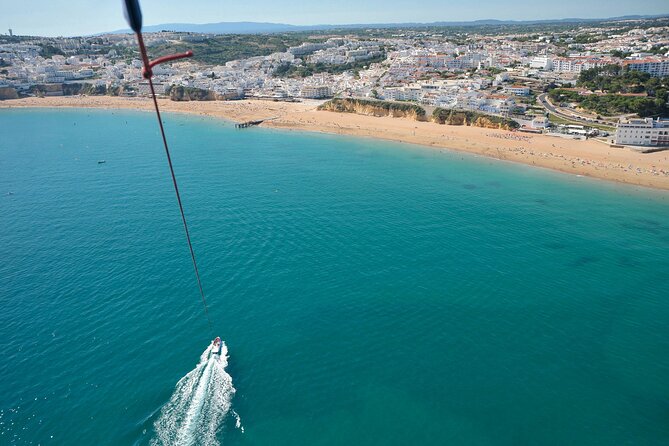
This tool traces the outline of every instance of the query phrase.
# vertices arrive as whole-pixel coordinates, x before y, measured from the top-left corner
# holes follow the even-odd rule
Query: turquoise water
[[[500,445],[662,445],[669,437],[669,194],[431,149],[370,140],[259,129],[236,130],[221,121],[173,114],[164,117],[215,329],[230,349],[227,370],[236,388],[231,409],[221,420],[217,438],[226,445],[394,445],[417,444]],[[154,116],[149,113],[81,110],[0,110],[0,444],[116,445],[156,443],[155,425],[177,382],[194,368],[211,338],[203,313]],[[244,431],[236,428],[232,409],[240,416]]]

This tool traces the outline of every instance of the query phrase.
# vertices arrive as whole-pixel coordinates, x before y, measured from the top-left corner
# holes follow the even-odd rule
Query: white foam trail
[[[241,430],[242,433],[244,433],[244,428],[241,422],[241,418],[238,413],[234,410],[232,410],[232,415],[234,416],[235,420],[235,426],[236,428]]]
[[[221,355],[210,355],[213,345],[209,346],[202,354],[196,367],[179,381],[169,401],[162,409],[159,417],[155,423],[156,438],[150,443],[155,446],[162,445],[166,446],[173,445],[200,445],[207,446],[219,444],[216,435],[230,409],[232,398],[235,392],[231,377],[225,370],[227,363],[227,346],[222,342]],[[241,428],[241,421],[235,412],[236,425]]]

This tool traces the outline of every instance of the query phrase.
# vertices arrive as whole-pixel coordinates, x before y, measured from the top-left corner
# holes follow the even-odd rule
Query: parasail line
[[[124,0],[126,17],[137,38],[139,48],[143,63],[143,77],[148,80],[158,122],[175,192],[186,237],[196,278],[199,291],[210,330],[213,335],[213,328],[204,291],[201,280],[194,250],[192,244],[175,173],[174,170],[163,124],[152,79],[152,67],[158,64],[193,56],[193,51],[162,57],[153,61],[149,60],[142,34],[142,15],[138,0]]]

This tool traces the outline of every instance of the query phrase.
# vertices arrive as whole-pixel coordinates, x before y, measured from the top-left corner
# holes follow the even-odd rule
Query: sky
[[[245,21],[281,23],[296,25],[465,21],[483,19],[526,20],[572,18],[604,18],[627,15],[646,15],[669,14],[669,0],[647,0],[640,2],[625,0],[566,0],[533,2],[514,0],[422,0],[418,2],[403,0],[286,0],[247,0],[234,2],[227,0],[141,0],[145,25],[169,23],[207,23]],[[48,0],[0,0],[0,33],[7,34],[10,27],[16,35],[64,36],[87,35],[128,28],[123,17],[122,0],[70,0],[66,1]]]

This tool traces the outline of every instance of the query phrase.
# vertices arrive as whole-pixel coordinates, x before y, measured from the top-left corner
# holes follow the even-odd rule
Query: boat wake
[[[169,401],[162,409],[158,419],[154,424],[156,435],[151,444],[155,446],[162,445],[201,445],[206,446],[219,444],[216,435],[230,410],[232,398],[235,392],[231,377],[225,370],[227,363],[227,347],[221,340],[221,349],[220,354],[215,354],[218,349],[213,343],[203,352],[196,367],[179,381]],[[232,411],[236,421],[236,426],[244,431],[237,413]]]

